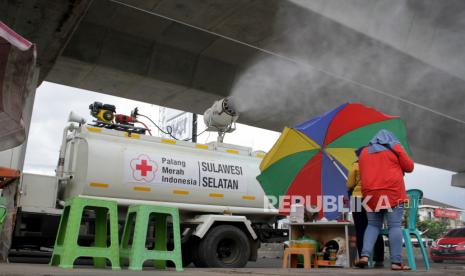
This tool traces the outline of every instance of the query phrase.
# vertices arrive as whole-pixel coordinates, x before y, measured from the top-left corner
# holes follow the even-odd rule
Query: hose
[[[152,136],[153,136],[150,129],[148,127],[145,123],[140,121],[135,121],[138,123],[142,124],[147,130],[151,137]]]
[[[180,140],[178,139],[172,135],[172,130],[170,126],[169,128],[168,126],[167,131],[165,131],[158,126],[154,121],[147,116],[139,113],[138,116],[141,116],[149,120],[158,130],[167,135],[168,135],[175,140]]]
[[[185,140],[183,141],[188,141],[194,139],[192,138],[197,137],[201,135],[207,131],[206,129],[201,132],[195,135],[190,138],[183,139]]]

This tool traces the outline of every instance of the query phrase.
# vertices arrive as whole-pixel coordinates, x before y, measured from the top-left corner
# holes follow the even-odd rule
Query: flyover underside
[[[94,1],[51,71],[45,80],[180,109],[200,113],[216,99],[232,94],[237,100],[242,112],[240,122],[264,128],[280,131],[286,125],[293,125],[348,101],[357,101],[377,108],[389,114],[402,116],[408,125],[410,141],[416,162],[454,171],[465,171],[465,148],[457,146],[465,139],[465,115],[463,91],[465,82],[454,73],[438,69],[420,55],[414,57],[392,43],[379,40],[347,23],[328,11],[322,12],[317,4],[313,9],[294,4],[299,1],[252,0],[230,1],[211,0],[201,1],[162,0],[158,1],[120,1]]]
[[[318,72],[320,79],[326,79],[328,84],[320,90],[304,96],[288,94],[274,101],[278,105],[286,102],[285,98],[299,98],[289,106],[271,106],[269,101],[259,101],[257,96],[252,97],[257,105],[263,105],[256,110],[252,110],[241,114],[240,122],[251,125],[279,131],[286,125],[294,125],[346,102],[357,102],[376,107],[386,113],[399,115],[406,121],[412,150],[414,154],[415,161],[423,164],[455,171],[462,171],[463,157],[459,144],[465,132],[465,126],[459,123],[395,99],[378,94],[369,89]],[[68,58],[60,58],[50,76],[50,81],[90,90],[141,101],[153,103],[178,109],[201,113],[215,100],[223,96],[193,89],[187,86],[183,86],[104,67],[92,65]],[[68,76],[82,76],[81,80],[64,81],[54,74],[64,74]]]

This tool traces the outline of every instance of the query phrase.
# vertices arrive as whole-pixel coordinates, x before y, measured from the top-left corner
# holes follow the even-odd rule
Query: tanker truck
[[[136,204],[144,204],[177,207],[180,213],[184,266],[192,262],[198,267],[244,267],[248,261],[255,261],[260,243],[281,241],[286,238],[288,231],[277,229],[278,211],[269,204],[263,190],[256,179],[264,152],[253,152],[250,148],[222,143],[225,133],[232,132],[238,116],[228,98],[216,102],[204,115],[207,131],[215,131],[219,133],[217,142],[202,144],[147,135],[148,128],[134,125],[139,115],[137,109],[129,116],[115,114],[114,106],[95,103],[90,106],[91,114],[97,119],[87,125],[84,119],[72,112],[69,118],[70,123],[64,130],[55,177],[25,174],[22,179],[19,206],[13,243],[10,255],[20,255],[25,252],[40,252],[45,255],[52,250],[64,201],[74,197],[82,197],[112,200],[118,203],[120,226],[124,225],[127,207]],[[93,213],[85,213],[80,232],[80,244],[92,244],[93,222]]]

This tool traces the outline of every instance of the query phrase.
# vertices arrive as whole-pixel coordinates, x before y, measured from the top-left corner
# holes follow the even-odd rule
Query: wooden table
[[[289,240],[295,240],[305,235],[308,236],[317,241],[322,245],[336,237],[343,237],[345,240],[345,245],[346,263],[345,267],[349,268],[351,263],[350,253],[351,251],[349,245],[349,234],[350,228],[353,228],[353,223],[349,222],[335,222],[329,221],[327,222],[316,222],[294,223],[289,223]]]

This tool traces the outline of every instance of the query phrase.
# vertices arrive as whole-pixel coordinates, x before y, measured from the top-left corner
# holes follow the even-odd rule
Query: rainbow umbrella
[[[291,128],[286,127],[273,147],[264,158],[260,165],[261,174],[257,178],[264,190],[266,195],[278,198],[285,196],[301,196],[310,200],[310,205],[318,206],[318,196],[343,196],[346,203],[348,199],[346,185],[347,173],[356,159],[355,150],[368,144],[369,140],[381,129],[387,129],[396,135],[407,152],[411,154],[407,141],[406,128],[404,123],[400,117],[387,115],[369,107],[356,103],[346,103],[331,111]],[[322,209],[319,216],[332,220],[340,217],[340,211],[326,211]],[[279,199],[274,206],[282,210],[284,201]]]

